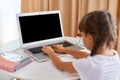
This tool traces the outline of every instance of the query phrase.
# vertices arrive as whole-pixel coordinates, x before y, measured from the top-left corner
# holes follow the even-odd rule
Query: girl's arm
[[[57,68],[62,71],[66,71],[72,73],[76,73],[76,72],[72,64],[72,62],[63,62],[55,53],[53,49],[49,46],[44,46],[42,49],[43,52],[47,54],[52,61],[53,63],[56,67]]]
[[[78,50],[68,49],[70,48],[65,48],[61,45],[53,45],[53,49],[57,52],[62,53],[66,53],[71,55],[75,57],[76,58],[84,58],[90,55],[89,54],[89,53]]]
[[[89,53],[78,50],[68,49],[69,48],[64,48],[63,51],[63,53],[66,53],[71,55],[74,56],[74,57],[79,59],[80,58],[84,58],[90,55],[89,54]]]

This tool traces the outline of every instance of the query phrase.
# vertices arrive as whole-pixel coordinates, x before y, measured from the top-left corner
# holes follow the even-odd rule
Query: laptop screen
[[[54,41],[55,39],[57,40],[59,38],[63,37],[63,32],[61,22],[60,16],[60,12],[58,11],[43,11],[45,12],[40,12],[26,13],[22,13],[17,15],[18,21],[19,30],[21,43],[24,45],[24,44],[28,44],[26,45],[31,44],[43,42],[42,43],[45,41],[52,40]]]

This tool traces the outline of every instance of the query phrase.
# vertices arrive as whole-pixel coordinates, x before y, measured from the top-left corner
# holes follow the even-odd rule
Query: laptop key
[[[65,47],[72,46],[74,45],[70,43],[65,41],[66,42],[61,42],[57,44],[62,44],[64,48]]]
[[[42,52],[41,48],[42,49],[41,45],[40,47],[38,47],[27,49],[34,54],[41,53]],[[74,44],[69,43],[65,41],[66,42],[61,42],[56,44],[62,44],[64,46],[62,47],[72,46]]]
[[[36,47],[34,48],[27,49],[34,54],[36,54],[42,52],[41,48],[42,50],[42,47]]]

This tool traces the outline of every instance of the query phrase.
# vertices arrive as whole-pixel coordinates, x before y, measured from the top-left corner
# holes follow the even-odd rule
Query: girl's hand
[[[64,45],[56,44],[54,45],[52,45],[52,46],[54,50],[54,51],[58,52],[63,53],[63,50],[66,49],[62,46]]]
[[[51,55],[49,54],[54,53],[54,50],[50,47],[52,46],[43,46],[42,49],[42,51],[48,55]]]

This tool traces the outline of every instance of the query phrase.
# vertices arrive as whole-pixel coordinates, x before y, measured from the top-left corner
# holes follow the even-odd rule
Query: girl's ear
[[[93,43],[93,38],[91,34],[89,33],[88,32],[87,37],[88,41],[91,43]]]
[[[87,49],[92,50],[93,44],[94,44],[92,35],[89,33],[88,33],[84,35],[84,43],[87,48]]]

